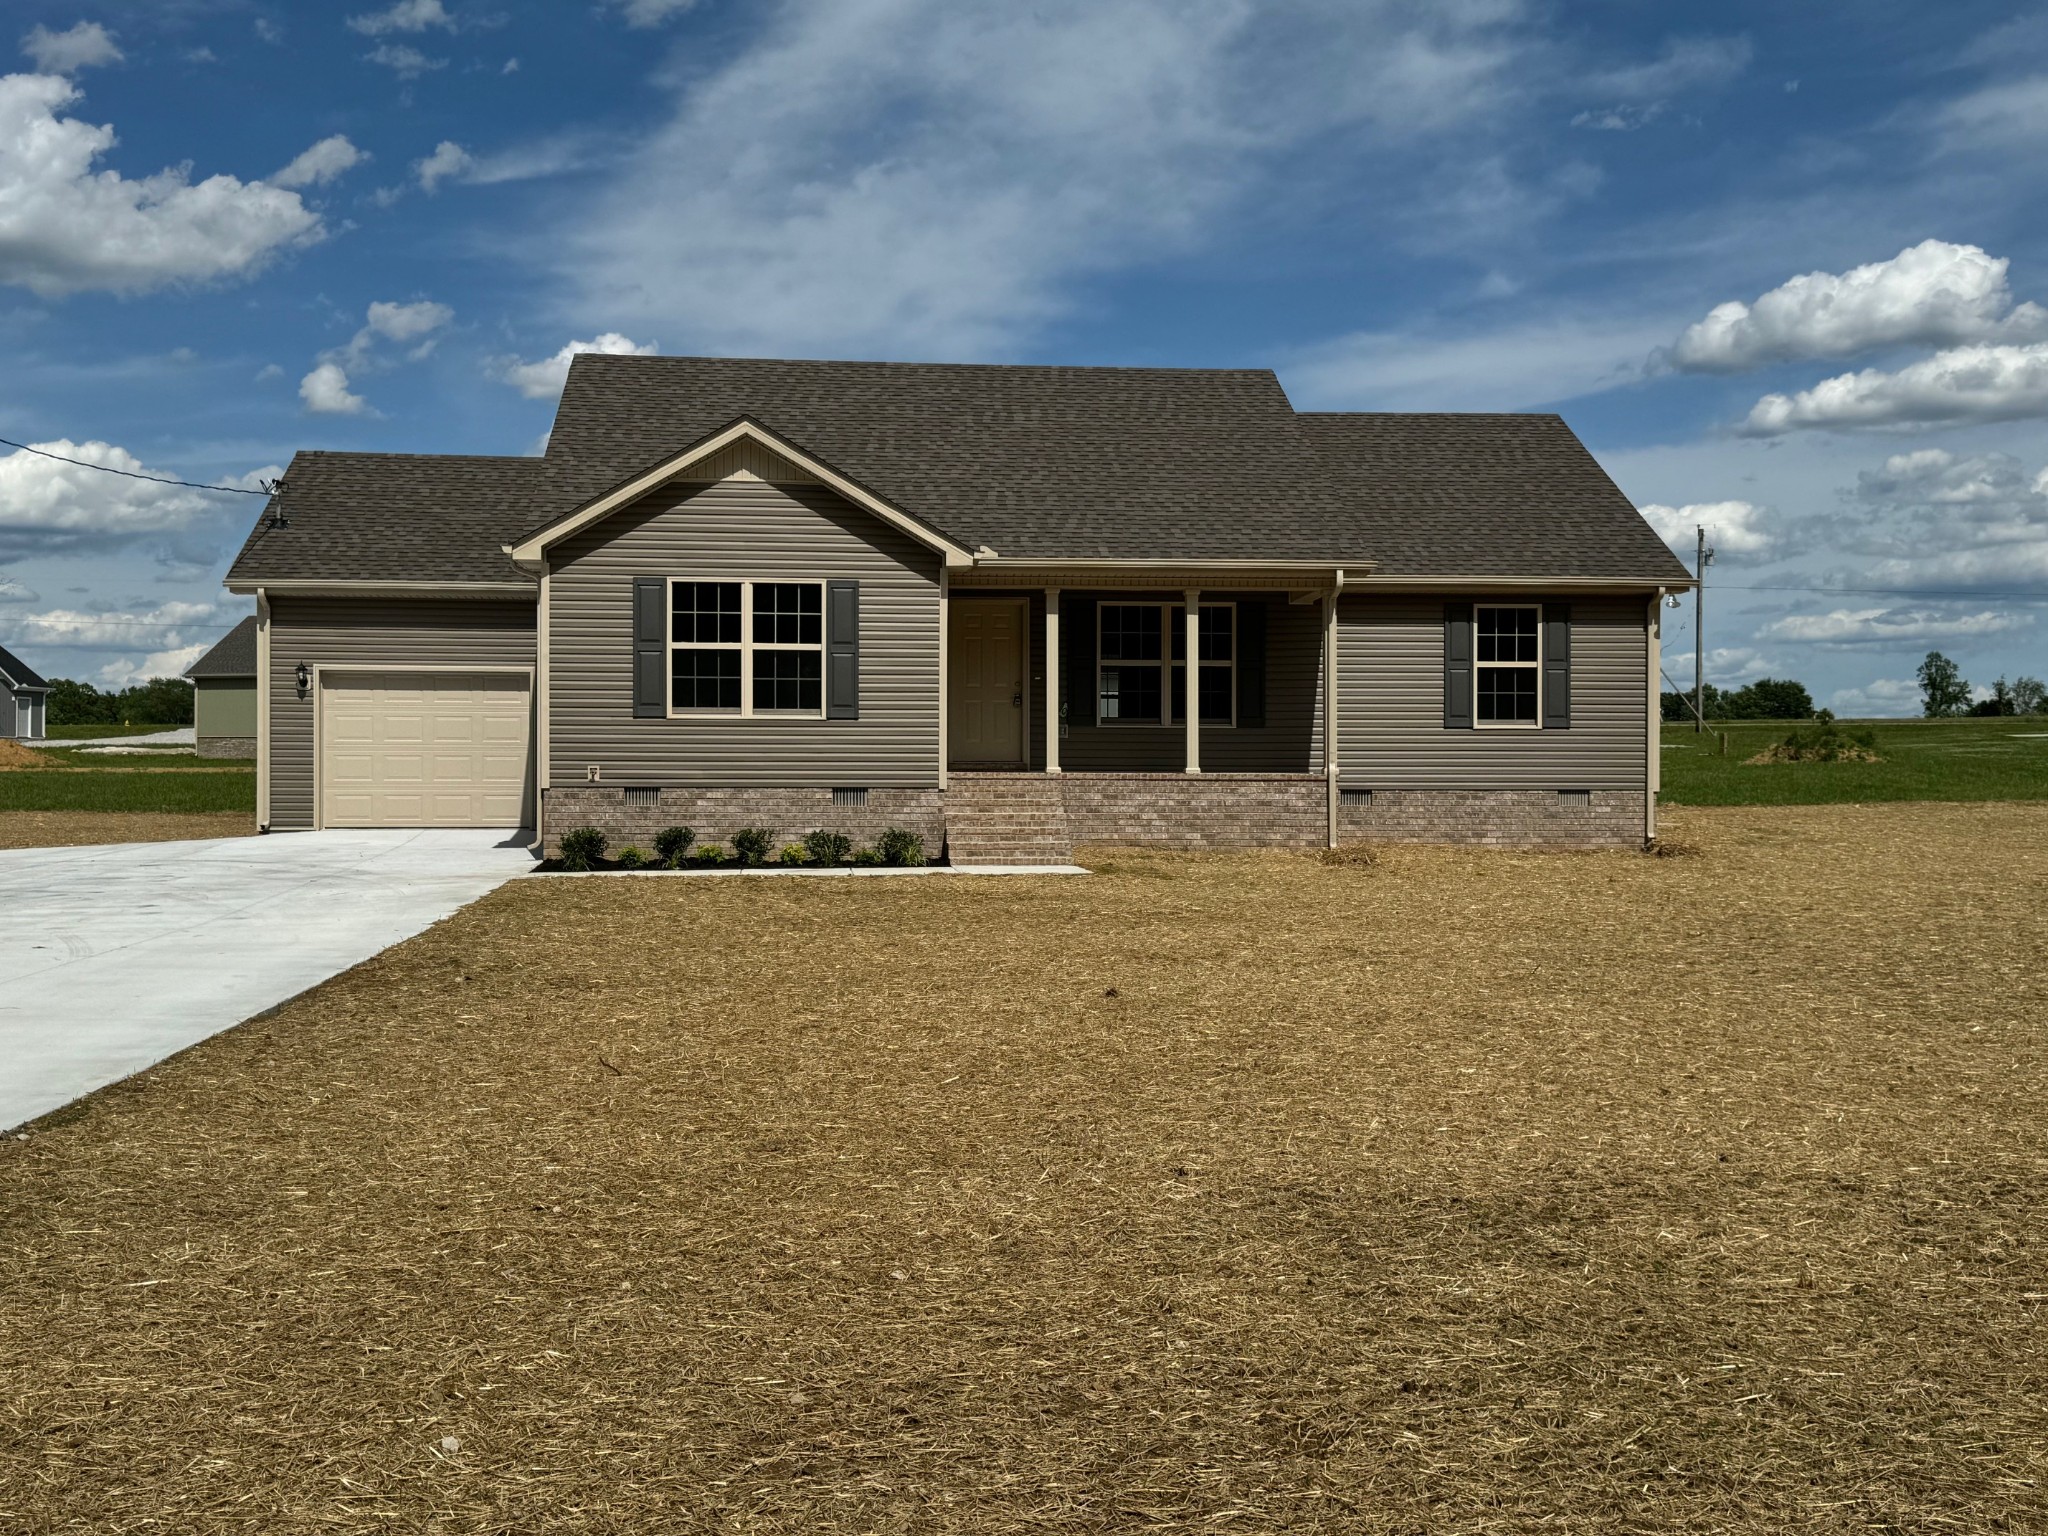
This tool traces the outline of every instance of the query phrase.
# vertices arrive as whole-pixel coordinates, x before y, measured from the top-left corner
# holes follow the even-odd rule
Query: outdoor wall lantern
[[[298,697],[304,699],[308,695],[310,683],[310,674],[306,665],[302,660],[295,669],[295,678]]]

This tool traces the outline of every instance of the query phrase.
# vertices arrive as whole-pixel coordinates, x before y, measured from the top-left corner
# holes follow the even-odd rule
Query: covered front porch
[[[1293,569],[1249,567],[1230,570],[1155,568],[953,572],[942,598],[945,643],[941,657],[946,772],[1326,774],[1334,758],[1329,702],[1335,669],[1335,603],[1342,573],[1328,567]],[[1192,672],[1197,708],[1186,708]]]

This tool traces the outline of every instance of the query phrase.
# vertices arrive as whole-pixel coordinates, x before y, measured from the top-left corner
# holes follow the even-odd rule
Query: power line
[[[205,491],[266,496],[272,495],[281,482],[268,482],[260,489],[218,485],[210,485],[128,471],[60,455],[0,437],[0,444],[59,462],[138,480]]]
[[[1960,601],[1989,599],[2019,601],[2048,601],[2048,592],[2005,592],[1940,588],[1910,589],[1758,584],[1742,585],[1715,583],[1716,591],[1751,591],[1800,592],[1822,594],[1910,596],[1932,597]]]

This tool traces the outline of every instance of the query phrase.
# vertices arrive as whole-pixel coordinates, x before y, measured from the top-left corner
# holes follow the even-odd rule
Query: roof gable
[[[48,686],[46,680],[7,649],[0,647],[0,681],[12,688],[36,690],[47,690]]]
[[[244,618],[205,654],[188,667],[183,675],[189,679],[256,677],[258,669],[257,620],[253,615]]]

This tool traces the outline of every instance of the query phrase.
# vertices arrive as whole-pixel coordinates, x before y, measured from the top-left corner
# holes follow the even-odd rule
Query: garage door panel
[[[530,691],[523,675],[443,673],[354,673],[323,676],[321,706],[321,820],[327,826],[517,826],[525,819],[530,752]]]

